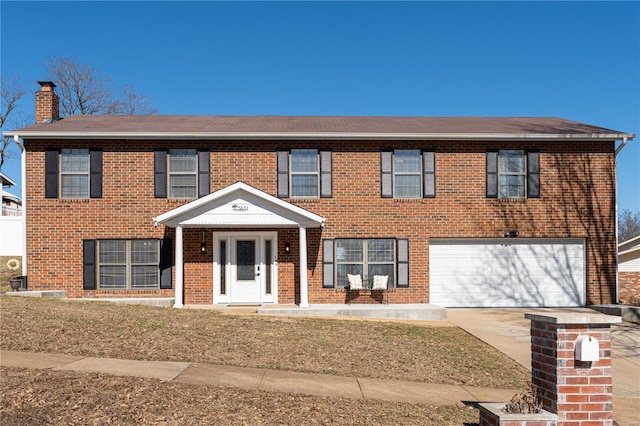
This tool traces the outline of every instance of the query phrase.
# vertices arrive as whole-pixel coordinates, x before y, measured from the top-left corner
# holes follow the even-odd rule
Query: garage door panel
[[[485,307],[537,307],[584,306],[584,245],[582,240],[523,240],[508,243],[503,240],[436,241],[430,243],[430,303],[451,307],[468,307],[472,306]]]

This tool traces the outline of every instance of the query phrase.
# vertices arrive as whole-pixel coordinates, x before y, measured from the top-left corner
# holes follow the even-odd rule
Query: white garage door
[[[585,305],[585,270],[584,241],[577,239],[510,239],[488,240],[432,240],[430,242],[430,303],[447,307],[564,307]]]

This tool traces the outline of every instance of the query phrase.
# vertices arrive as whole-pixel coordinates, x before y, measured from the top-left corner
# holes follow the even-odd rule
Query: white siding
[[[23,216],[0,216],[0,256],[23,256],[23,243],[22,230]]]

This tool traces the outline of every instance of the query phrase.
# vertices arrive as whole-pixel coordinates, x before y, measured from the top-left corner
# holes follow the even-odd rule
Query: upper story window
[[[45,151],[45,198],[75,199],[102,198],[102,151],[98,150],[62,148],[64,149],[49,149]]]
[[[399,149],[395,150],[385,150],[381,151],[381,190],[383,198],[414,199],[431,197],[435,197],[435,153],[432,151],[424,151],[413,149]]]
[[[89,176],[90,172],[89,163],[89,149],[62,149],[60,159],[60,185],[62,198],[89,198]]]
[[[154,166],[155,186],[154,193],[156,198],[191,199],[208,195],[210,190],[210,154],[209,150],[183,149],[170,149],[168,150],[156,150],[154,154]]]
[[[540,182],[539,151],[513,150],[487,151],[487,198],[538,198],[540,195]]]
[[[278,197],[295,198],[316,198],[332,196],[332,155],[331,151],[312,149],[292,149],[277,151],[277,163]]]
[[[168,155],[168,182],[169,198],[197,198],[197,176],[198,172],[197,161],[197,153],[195,149],[170,149]]]

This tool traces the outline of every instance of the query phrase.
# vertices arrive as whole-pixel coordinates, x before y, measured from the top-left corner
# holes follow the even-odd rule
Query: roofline
[[[292,139],[315,140],[515,140],[574,140],[578,141],[634,139],[636,134],[615,133],[544,134],[533,133],[525,134],[499,133],[368,133],[346,132],[207,132],[67,132],[45,131],[7,131],[2,134],[6,137],[13,137],[37,139],[115,139],[138,140],[157,139],[164,140],[197,140],[201,139],[234,140],[240,139],[259,140],[282,140]]]
[[[0,178],[1,186],[16,186],[17,184],[15,181],[2,172],[0,172]],[[3,182],[7,181],[6,182],[6,183]]]

